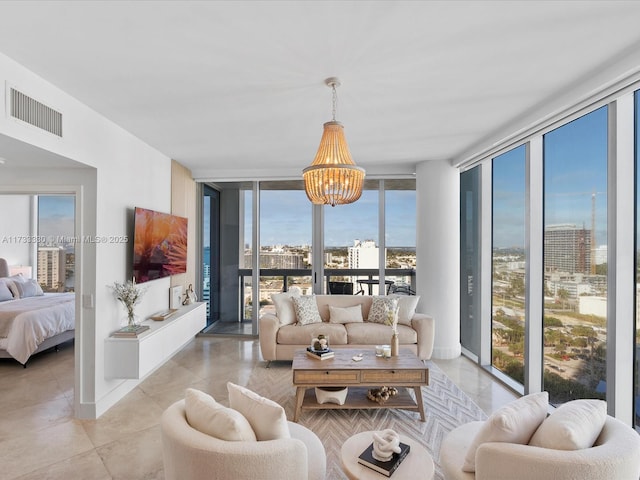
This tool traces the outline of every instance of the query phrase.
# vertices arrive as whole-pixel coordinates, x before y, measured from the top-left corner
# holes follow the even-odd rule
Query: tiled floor
[[[10,360],[0,360],[0,479],[42,480],[71,479],[93,480],[104,479],[163,479],[159,418],[164,409],[182,397],[186,387],[195,387],[208,392],[224,404],[227,398],[226,381],[245,385],[253,368],[263,368],[257,340],[238,337],[201,336],[192,342],[97,420],[77,420],[73,418],[73,344],[67,344],[58,353],[46,352],[31,359],[27,369]],[[465,358],[436,362],[488,414],[516,396],[503,387]]]

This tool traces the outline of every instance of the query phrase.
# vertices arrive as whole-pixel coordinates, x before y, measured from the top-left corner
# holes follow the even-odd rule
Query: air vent
[[[59,112],[41,103],[17,90],[10,88],[11,104],[11,116],[62,138],[62,114]]]

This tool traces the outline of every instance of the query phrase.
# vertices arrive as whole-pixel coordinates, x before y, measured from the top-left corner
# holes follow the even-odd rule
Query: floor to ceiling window
[[[203,262],[202,281],[202,301],[207,302],[207,326],[220,319],[220,264],[219,260],[220,244],[220,193],[206,184],[203,191],[203,236],[202,240],[203,244],[202,264]]]
[[[461,298],[460,309],[461,346],[474,356],[479,357],[480,353],[480,303],[481,297],[480,290],[481,286],[480,281],[481,266],[480,247],[481,242],[480,229],[480,179],[481,167],[478,166],[461,173],[460,178],[460,260],[460,294]]]
[[[275,308],[270,296],[296,287],[301,294],[312,294],[312,289],[310,272],[312,251],[312,216],[311,211],[312,205],[307,199],[302,180],[298,181],[260,182],[260,188],[260,315],[266,311],[274,312]]]
[[[551,403],[556,404],[577,398],[604,398],[606,389],[607,287],[607,107],[603,107],[545,134],[544,139],[544,358],[544,389],[548,391]]]
[[[378,222],[379,202],[378,181],[365,181],[364,189],[359,200],[351,204],[333,207],[324,205],[324,235],[325,273],[327,280],[326,292],[337,293],[356,293],[360,292],[378,294],[378,285],[368,284],[369,280],[374,281],[378,274],[380,253],[379,246],[379,226]],[[355,272],[356,269],[366,269],[370,270],[371,275]]]
[[[75,195],[37,195],[37,237],[39,241],[37,245],[37,257],[35,277],[45,292],[75,291],[75,247],[77,240],[75,236]]]
[[[493,159],[492,164],[492,224],[492,365],[520,384],[524,384],[525,302],[526,298],[525,273],[526,260],[525,239],[526,163],[526,147],[523,145]]]
[[[415,179],[408,180],[384,180],[385,216],[386,275],[384,280],[389,283],[389,292],[401,294],[415,294],[415,275],[402,274],[405,272],[415,272],[416,264],[416,202]]]

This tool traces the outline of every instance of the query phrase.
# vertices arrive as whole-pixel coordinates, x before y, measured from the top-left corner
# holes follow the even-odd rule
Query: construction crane
[[[596,240],[595,236],[596,226],[596,195],[600,194],[604,194],[607,192],[598,192],[594,190],[590,192],[567,192],[550,194],[554,196],[570,196],[591,195],[591,217],[590,246],[590,274],[593,275],[596,273],[596,254],[595,256],[596,248]]]

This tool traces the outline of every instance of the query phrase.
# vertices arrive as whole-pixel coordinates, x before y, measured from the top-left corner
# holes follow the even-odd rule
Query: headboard
[[[0,258],[0,277],[6,277],[10,276],[9,271],[9,267],[7,262],[5,258]]]

